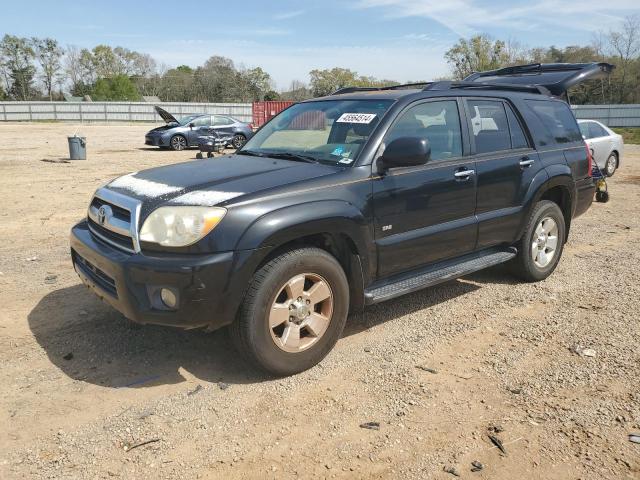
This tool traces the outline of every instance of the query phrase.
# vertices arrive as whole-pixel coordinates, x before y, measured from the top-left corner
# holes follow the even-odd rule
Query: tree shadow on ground
[[[138,325],[126,319],[117,311],[100,301],[81,284],[53,291],[44,296],[28,315],[29,326],[36,339],[54,365],[72,379],[112,388],[143,388],[161,384],[173,384],[185,381],[182,369],[199,379],[210,382],[222,382],[230,384],[257,383],[273,378],[258,371],[242,360],[232,345],[225,330],[208,333],[202,330],[187,330],[151,325]],[[419,311],[466,294],[481,287],[473,284],[456,280],[367,308],[362,314],[354,314],[349,319],[343,336],[355,335],[370,327]]]

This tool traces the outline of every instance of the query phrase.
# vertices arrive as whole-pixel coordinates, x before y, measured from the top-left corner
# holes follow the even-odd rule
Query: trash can
[[[80,137],[75,135],[68,137],[69,153],[71,160],[86,160],[86,137]]]

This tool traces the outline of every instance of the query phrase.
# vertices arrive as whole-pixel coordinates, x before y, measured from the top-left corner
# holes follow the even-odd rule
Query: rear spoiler
[[[538,63],[514,66],[483,72],[475,72],[464,79],[465,82],[477,82],[485,84],[501,84],[537,86],[543,87],[549,91],[552,95],[566,98],[566,93],[569,88],[588,80],[606,78],[616,66],[603,62],[594,62],[592,63],[562,63],[544,64]]]

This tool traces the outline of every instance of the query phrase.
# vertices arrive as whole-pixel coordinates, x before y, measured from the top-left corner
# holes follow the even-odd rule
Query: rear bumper
[[[167,325],[186,328],[205,326],[216,328],[233,322],[235,308],[230,304],[227,292],[234,258],[234,252],[200,255],[184,255],[148,256],[140,253],[128,254],[106,244],[92,236],[84,220],[72,228],[70,241],[73,265],[84,284],[98,296],[131,320],[138,323]],[[160,288],[169,288],[177,296],[177,307],[172,310],[167,308],[160,298]]]
[[[576,197],[575,208],[573,216],[574,218],[579,216],[586,212],[592,204],[594,197],[596,187],[592,178],[589,177],[576,182],[575,186],[576,190]]]

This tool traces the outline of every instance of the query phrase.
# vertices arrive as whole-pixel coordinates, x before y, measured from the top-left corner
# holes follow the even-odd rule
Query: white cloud
[[[591,31],[609,27],[622,20],[625,14],[638,9],[638,0],[610,0],[606,2],[599,0],[545,0],[519,5],[513,3],[503,4],[483,2],[475,0],[359,0],[358,8],[382,8],[388,18],[420,17],[432,19],[459,35],[466,36],[482,31],[491,31],[493,27],[529,30],[540,25],[558,27],[571,30]]]
[[[293,18],[301,15],[305,13],[305,11],[303,10],[297,10],[293,11],[289,11],[280,13],[273,15],[274,20],[284,20]]]

